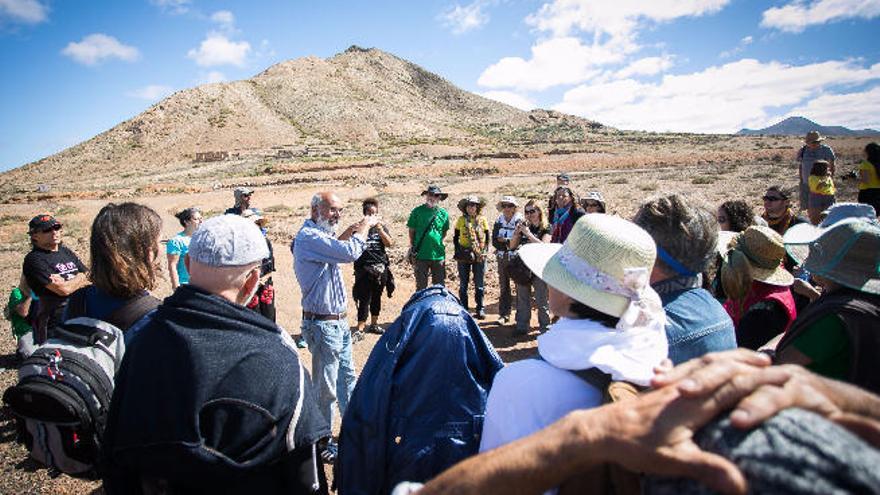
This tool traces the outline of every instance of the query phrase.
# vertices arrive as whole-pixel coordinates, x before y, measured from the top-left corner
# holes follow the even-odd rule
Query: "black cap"
[[[439,196],[441,200],[445,200],[448,196],[448,193],[443,193],[439,187],[435,185],[429,185],[427,189],[421,193],[422,196],[427,195]]]
[[[29,230],[29,234],[33,234],[37,232],[41,232],[53,229],[60,228],[61,224],[52,215],[46,214],[42,214],[36,216],[31,219],[28,225]]]

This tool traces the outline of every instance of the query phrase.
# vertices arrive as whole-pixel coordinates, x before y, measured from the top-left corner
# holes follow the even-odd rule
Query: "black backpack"
[[[145,294],[131,300],[103,320],[85,317],[70,318],[56,329],[55,336],[37,348],[20,366],[18,383],[4,392],[3,401],[18,418],[19,441],[25,444],[34,459],[52,469],[74,476],[92,479],[97,478],[96,465],[114,385],[114,376],[121,363],[125,348],[122,329],[127,329],[147,313],[158,306],[159,302],[155,297]],[[71,310],[84,303],[84,293],[75,293],[71,298]]]

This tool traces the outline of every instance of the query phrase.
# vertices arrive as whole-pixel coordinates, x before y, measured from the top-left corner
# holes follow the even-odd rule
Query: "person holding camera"
[[[493,245],[496,250],[500,291],[498,308],[499,324],[506,325],[510,322],[510,317],[512,302],[512,296],[510,286],[511,279],[509,272],[512,250],[510,242],[518,225],[523,222],[523,217],[517,212],[518,203],[513,196],[505,196],[495,205],[500,214],[494,224],[492,233]]]
[[[548,289],[545,282],[532,274],[519,257],[518,249],[523,245],[530,243],[549,243],[551,238],[550,228],[537,201],[529,200],[524,207],[526,221],[518,223],[510,242],[510,248],[515,251],[511,256],[511,263],[508,270],[516,285],[516,327],[513,335],[528,335],[531,316],[532,289],[534,289],[535,302],[538,310],[538,318],[541,334],[549,328],[551,320],[549,313]]]
[[[471,273],[473,274],[476,310],[475,315],[476,319],[485,319],[484,298],[484,279],[489,240],[489,232],[488,221],[481,213],[486,203],[484,199],[472,195],[459,200],[458,207],[462,214],[455,223],[453,241],[455,252],[454,257],[457,262],[459,278],[459,299],[463,307],[468,311],[468,286]]]

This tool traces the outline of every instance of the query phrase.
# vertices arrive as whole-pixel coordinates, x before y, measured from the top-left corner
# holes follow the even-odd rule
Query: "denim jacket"
[[[676,365],[707,353],[737,348],[733,322],[720,303],[707,291],[700,287],[700,281],[699,277],[678,277],[661,281],[652,286],[660,296],[667,317],[666,330],[669,348],[669,358]]]
[[[360,376],[342,422],[336,480],[340,493],[348,495],[377,495],[390,493],[400,481],[424,482],[461,460],[477,453],[487,397],[495,375],[503,366],[501,359],[472,317],[443,286],[432,286],[414,294],[399,316],[375,345]]]

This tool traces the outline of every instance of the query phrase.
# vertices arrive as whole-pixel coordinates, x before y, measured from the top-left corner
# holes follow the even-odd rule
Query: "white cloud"
[[[795,0],[781,7],[773,7],[763,12],[761,26],[789,32],[800,32],[809,26],[853,18],[871,19],[880,16],[880,0]]]
[[[174,91],[172,87],[164,85],[148,85],[126,93],[127,96],[151,101],[156,101],[168,95]]]
[[[744,46],[751,45],[749,44],[753,43],[753,37],[751,36],[747,36],[743,38],[742,37],[740,44]]]
[[[125,61],[131,62],[137,60],[140,56],[138,49],[132,46],[126,45],[118,41],[115,37],[100,33],[95,33],[84,37],[80,42],[71,42],[63,49],[61,53],[84,65],[95,65],[106,59],[116,58]]]
[[[719,57],[723,59],[730,58],[742,52],[747,46],[752,44],[754,40],[752,36],[746,36],[740,40],[737,46],[730,50],[724,51],[719,54]]]
[[[481,96],[512,106],[519,109],[528,111],[537,107],[534,102],[522,95],[514,92],[506,91],[488,91],[486,92],[480,93]]]
[[[576,30],[585,32],[604,33],[614,36],[627,35],[633,32],[640,20],[648,20],[658,22],[664,22],[687,16],[699,16],[716,13],[724,7],[731,0],[625,0],[603,1],[573,0],[556,0],[551,3],[543,5],[541,9],[527,18],[527,22],[533,25],[540,30],[552,32],[556,36],[565,36]]]
[[[481,0],[477,0],[472,3],[464,6],[457,4],[450,8],[438,17],[446,27],[452,30],[453,34],[461,34],[481,27],[489,22],[489,16],[484,12],[485,2]]]
[[[48,20],[48,7],[37,0],[0,0],[0,19],[4,18],[8,18],[16,22],[20,22],[28,24],[37,24]]]
[[[229,34],[233,34],[236,32],[235,25],[235,18],[233,13],[227,10],[222,10],[214,13],[209,17],[211,21],[218,25],[219,29],[225,33]]]
[[[486,68],[477,81],[479,85],[491,88],[515,88],[522,91],[536,90],[540,91],[557,85],[576,84],[587,80],[599,74],[599,66],[622,62],[624,54],[634,50],[632,46],[584,45],[579,39],[572,37],[564,37],[540,42],[531,48],[532,57],[528,60],[518,57],[507,57]]]
[[[663,56],[655,57],[648,57],[637,60],[631,63],[626,67],[615,74],[615,78],[620,79],[625,79],[634,76],[642,75],[649,76],[656,75],[669,69],[673,64],[671,56]]]
[[[717,12],[731,0],[617,0],[611,1],[555,0],[544,5],[535,13],[527,17],[526,22],[541,32],[549,33],[551,37],[541,39],[531,47],[531,58],[506,57],[485,69],[477,83],[488,88],[511,88],[521,91],[544,90],[554,86],[577,84],[598,76],[606,66],[621,64],[641,49],[637,41],[638,30],[647,22],[667,22],[682,17],[707,15]],[[654,75],[671,67],[671,58],[663,56],[645,58],[622,70],[621,77],[636,75]],[[582,32],[593,39],[587,43],[579,37]]]
[[[189,5],[191,4],[191,0],[150,0],[150,3],[159,7],[164,11],[174,14],[183,14],[189,12]]]
[[[199,84],[206,84],[223,82],[227,81],[225,74],[219,71],[210,71],[206,73],[202,73],[199,80]]]
[[[811,99],[824,94],[841,85],[861,84],[880,79],[880,63],[866,68],[851,61],[831,61],[798,66],[793,66],[775,62],[763,63],[749,58],[720,66],[710,67],[700,72],[682,75],[665,75],[659,83],[642,83],[629,78],[596,85],[582,85],[566,92],[555,109],[583,116],[619,128],[661,131],[716,132],[721,133],[734,132],[743,127],[765,122],[781,108],[794,105],[807,105]],[[837,104],[843,104],[835,100],[825,100]],[[854,106],[854,113],[861,107]]]
[[[196,61],[197,65],[207,67],[225,65],[243,66],[251,49],[250,43],[243,41],[238,42],[232,41],[224,34],[215,32],[210,32],[197,49],[188,50],[187,57]]]
[[[842,125],[852,129],[863,129],[868,128],[880,130],[880,86],[876,86],[866,91],[842,94],[824,94],[811,99],[805,104],[792,109],[786,116],[804,116],[823,125]]]

